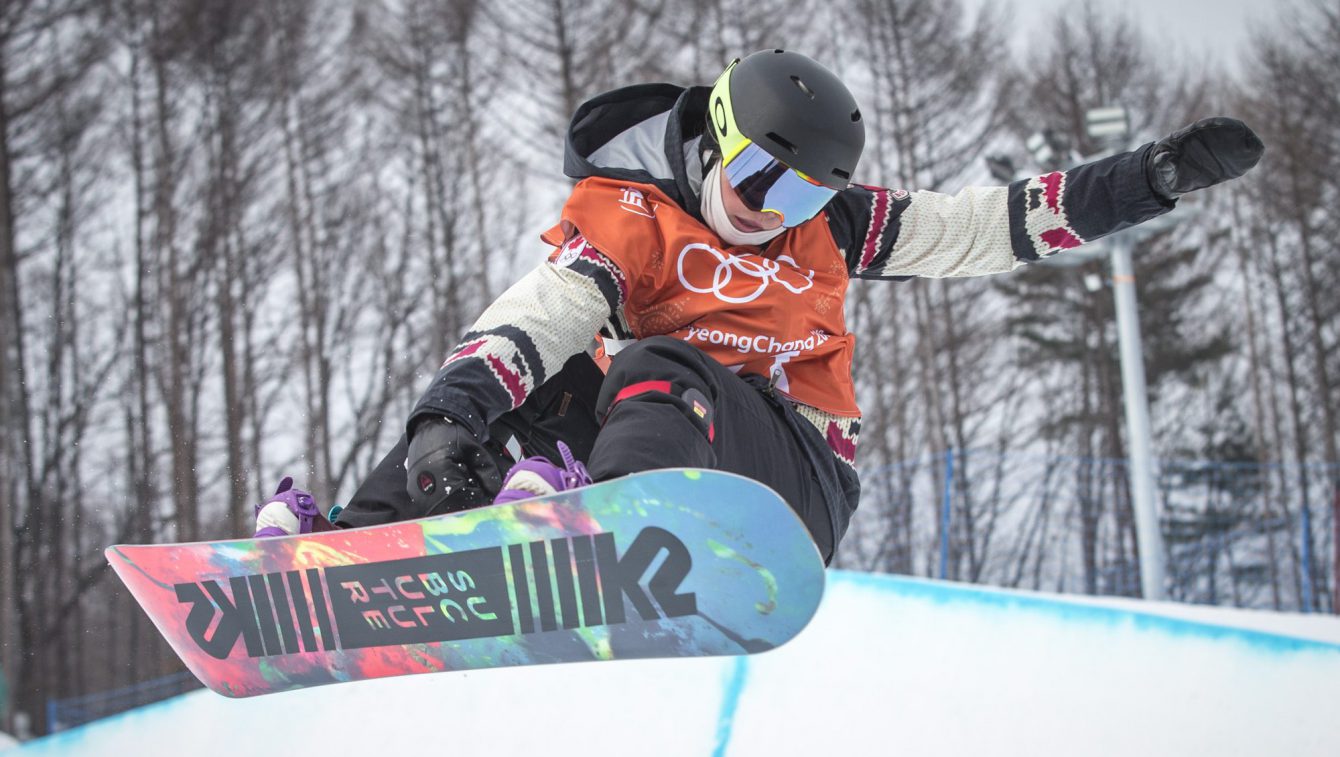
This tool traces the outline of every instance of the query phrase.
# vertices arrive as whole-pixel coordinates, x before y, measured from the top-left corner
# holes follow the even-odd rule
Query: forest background
[[[1024,141],[1046,129],[1070,164],[1102,150],[1084,129],[1088,109],[1125,106],[1136,146],[1207,115],[1229,114],[1247,121],[1268,144],[1264,163],[1244,180],[1200,194],[1182,223],[1142,241],[1135,260],[1173,595],[1185,600],[1333,612],[1340,383],[1340,67],[1340,2],[1317,0],[1271,6],[1227,64],[1098,3],[1068,3],[1039,18],[1024,47],[1014,44],[1012,5],[945,0],[536,0],[499,4],[462,0],[6,0],[0,3],[0,665],[11,693],[1,730],[22,710],[44,732],[46,701],[133,683],[181,669],[100,556],[109,543],[200,540],[250,534],[252,508],[288,473],[326,506],[346,498],[402,431],[407,412],[451,345],[491,300],[547,254],[537,234],[553,222],[571,183],[560,174],[563,136],[575,106],[604,90],[639,82],[710,83],[731,58],[762,48],[792,48],[826,63],[852,85],[869,123],[861,183],[944,192],[989,182],[988,157],[1040,171]],[[1124,465],[1127,452],[1112,295],[1102,258],[1064,267],[1034,266],[997,278],[852,284],[847,320],[858,341],[857,381],[865,416],[859,460],[867,488],[838,566],[1064,591],[1135,594],[1137,557]]]

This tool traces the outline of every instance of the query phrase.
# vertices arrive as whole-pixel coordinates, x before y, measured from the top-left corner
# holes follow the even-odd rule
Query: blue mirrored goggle
[[[759,146],[751,142],[725,161],[724,167],[728,183],[747,207],[756,212],[777,213],[781,218],[785,227],[795,227],[814,217],[835,195],[837,190],[819,184],[774,158]]]

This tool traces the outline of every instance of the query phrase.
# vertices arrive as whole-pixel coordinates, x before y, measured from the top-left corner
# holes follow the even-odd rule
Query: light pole
[[[1151,227],[1124,230],[1109,236],[1109,250],[1117,325],[1129,454],[1129,479],[1139,553],[1142,595],[1146,600],[1161,600],[1165,598],[1165,552],[1160,525],[1153,472],[1152,439],[1136,287],[1132,259],[1132,250],[1140,237],[1166,229],[1170,224],[1166,221]],[[1128,146],[1130,128],[1128,114],[1123,107],[1094,108],[1086,113],[1086,129],[1090,138],[1107,147],[1107,154],[1119,152]]]
[[[1145,373],[1135,283],[1131,253],[1135,241],[1129,232],[1120,232],[1112,237],[1109,247],[1119,344],[1125,412],[1128,436],[1129,476],[1140,558],[1142,594],[1145,599],[1164,600],[1165,557],[1154,483],[1151,434]]]
[[[1039,264],[1057,267],[1072,267],[1107,255],[1111,268],[1117,324],[1130,464],[1129,475],[1140,563],[1142,597],[1159,601],[1165,598],[1165,552],[1160,525],[1153,471],[1152,444],[1145,372],[1131,252],[1141,239],[1162,232],[1184,220],[1186,212],[1164,215],[1150,222],[1112,234],[1101,241],[1042,260]],[[1123,108],[1099,108],[1086,113],[1086,126],[1089,137],[1108,148],[1103,152],[1088,159],[1097,159],[1126,149],[1130,124]],[[1068,163],[1069,148],[1055,133],[1044,131],[1031,137],[1026,145],[1033,157],[1049,171]],[[1013,167],[1006,158],[992,157],[986,160],[993,176],[1000,180],[1013,173]],[[1102,287],[1087,276],[1084,285],[1092,292]]]

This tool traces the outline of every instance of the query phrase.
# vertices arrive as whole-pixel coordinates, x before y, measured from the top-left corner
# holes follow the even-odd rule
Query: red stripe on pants
[[[662,380],[645,381],[632,384],[625,387],[618,393],[611,404],[611,408],[620,402],[628,398],[638,395],[650,392],[659,392],[669,394],[671,393],[671,382]]]

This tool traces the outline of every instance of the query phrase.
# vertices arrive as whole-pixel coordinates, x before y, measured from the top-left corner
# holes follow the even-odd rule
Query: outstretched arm
[[[1240,176],[1257,163],[1263,150],[1260,139],[1238,120],[1218,118],[1202,120],[1156,143],[1066,170],[1017,181],[1005,187],[967,188],[955,195],[856,186],[839,194],[828,208],[830,227],[846,254],[849,272],[856,278],[880,278],[973,276],[1004,272],[1153,218],[1172,208],[1180,194]]]

